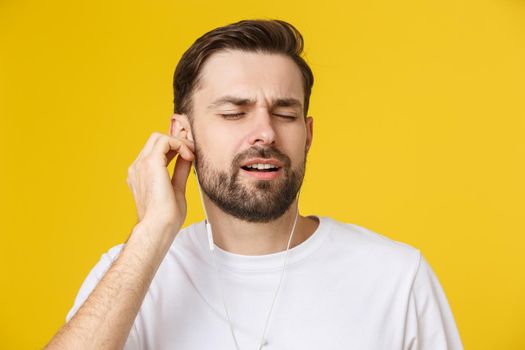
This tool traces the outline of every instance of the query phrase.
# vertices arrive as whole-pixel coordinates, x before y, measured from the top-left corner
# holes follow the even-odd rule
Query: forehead
[[[302,102],[304,97],[303,80],[300,69],[292,59],[284,55],[279,54],[248,52],[236,50],[219,51],[209,57],[200,73],[199,83],[194,96],[196,102],[205,103],[225,95],[240,97],[259,101],[263,99],[294,98]]]

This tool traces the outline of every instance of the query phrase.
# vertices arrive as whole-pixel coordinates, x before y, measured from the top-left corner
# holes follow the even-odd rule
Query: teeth
[[[277,166],[270,164],[263,164],[257,163],[259,164],[255,164],[249,165],[246,167],[250,168],[262,170],[264,169],[277,168]]]

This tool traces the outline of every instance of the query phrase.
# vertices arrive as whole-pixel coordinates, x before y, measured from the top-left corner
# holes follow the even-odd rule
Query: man
[[[418,250],[355,225],[340,223],[328,217],[300,216],[298,210],[298,196],[305,172],[306,157],[313,139],[313,119],[306,114],[314,76],[301,55],[303,47],[302,37],[294,27],[284,21],[243,21],[211,31],[199,38],[183,56],[176,69],[174,78],[175,112],[171,119],[170,136],[154,132],[129,170],[128,181],[136,202],[138,222],[125,244],[111,248],[88,275],[67,318],[68,322],[48,345],[50,349],[298,349],[462,349],[454,319],[438,280]],[[207,219],[181,230],[186,214],[185,188],[192,161],[195,165]],[[167,166],[177,155],[173,177],[169,177]]]

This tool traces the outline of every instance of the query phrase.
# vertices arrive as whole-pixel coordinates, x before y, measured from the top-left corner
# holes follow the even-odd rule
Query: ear
[[[312,116],[308,116],[306,120],[306,133],[307,131],[306,140],[306,151],[308,152],[311,146],[313,139],[313,118]]]
[[[186,114],[179,114],[175,113],[171,116],[170,123],[170,136],[184,138],[186,138],[193,141],[193,137],[191,128],[189,120]]]

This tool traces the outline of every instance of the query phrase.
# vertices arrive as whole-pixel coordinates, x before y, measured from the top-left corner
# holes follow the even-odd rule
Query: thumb
[[[185,159],[179,155],[176,160],[173,175],[171,181],[173,187],[175,191],[180,191],[184,194],[186,189],[186,185],[189,174],[191,167],[192,162]]]

